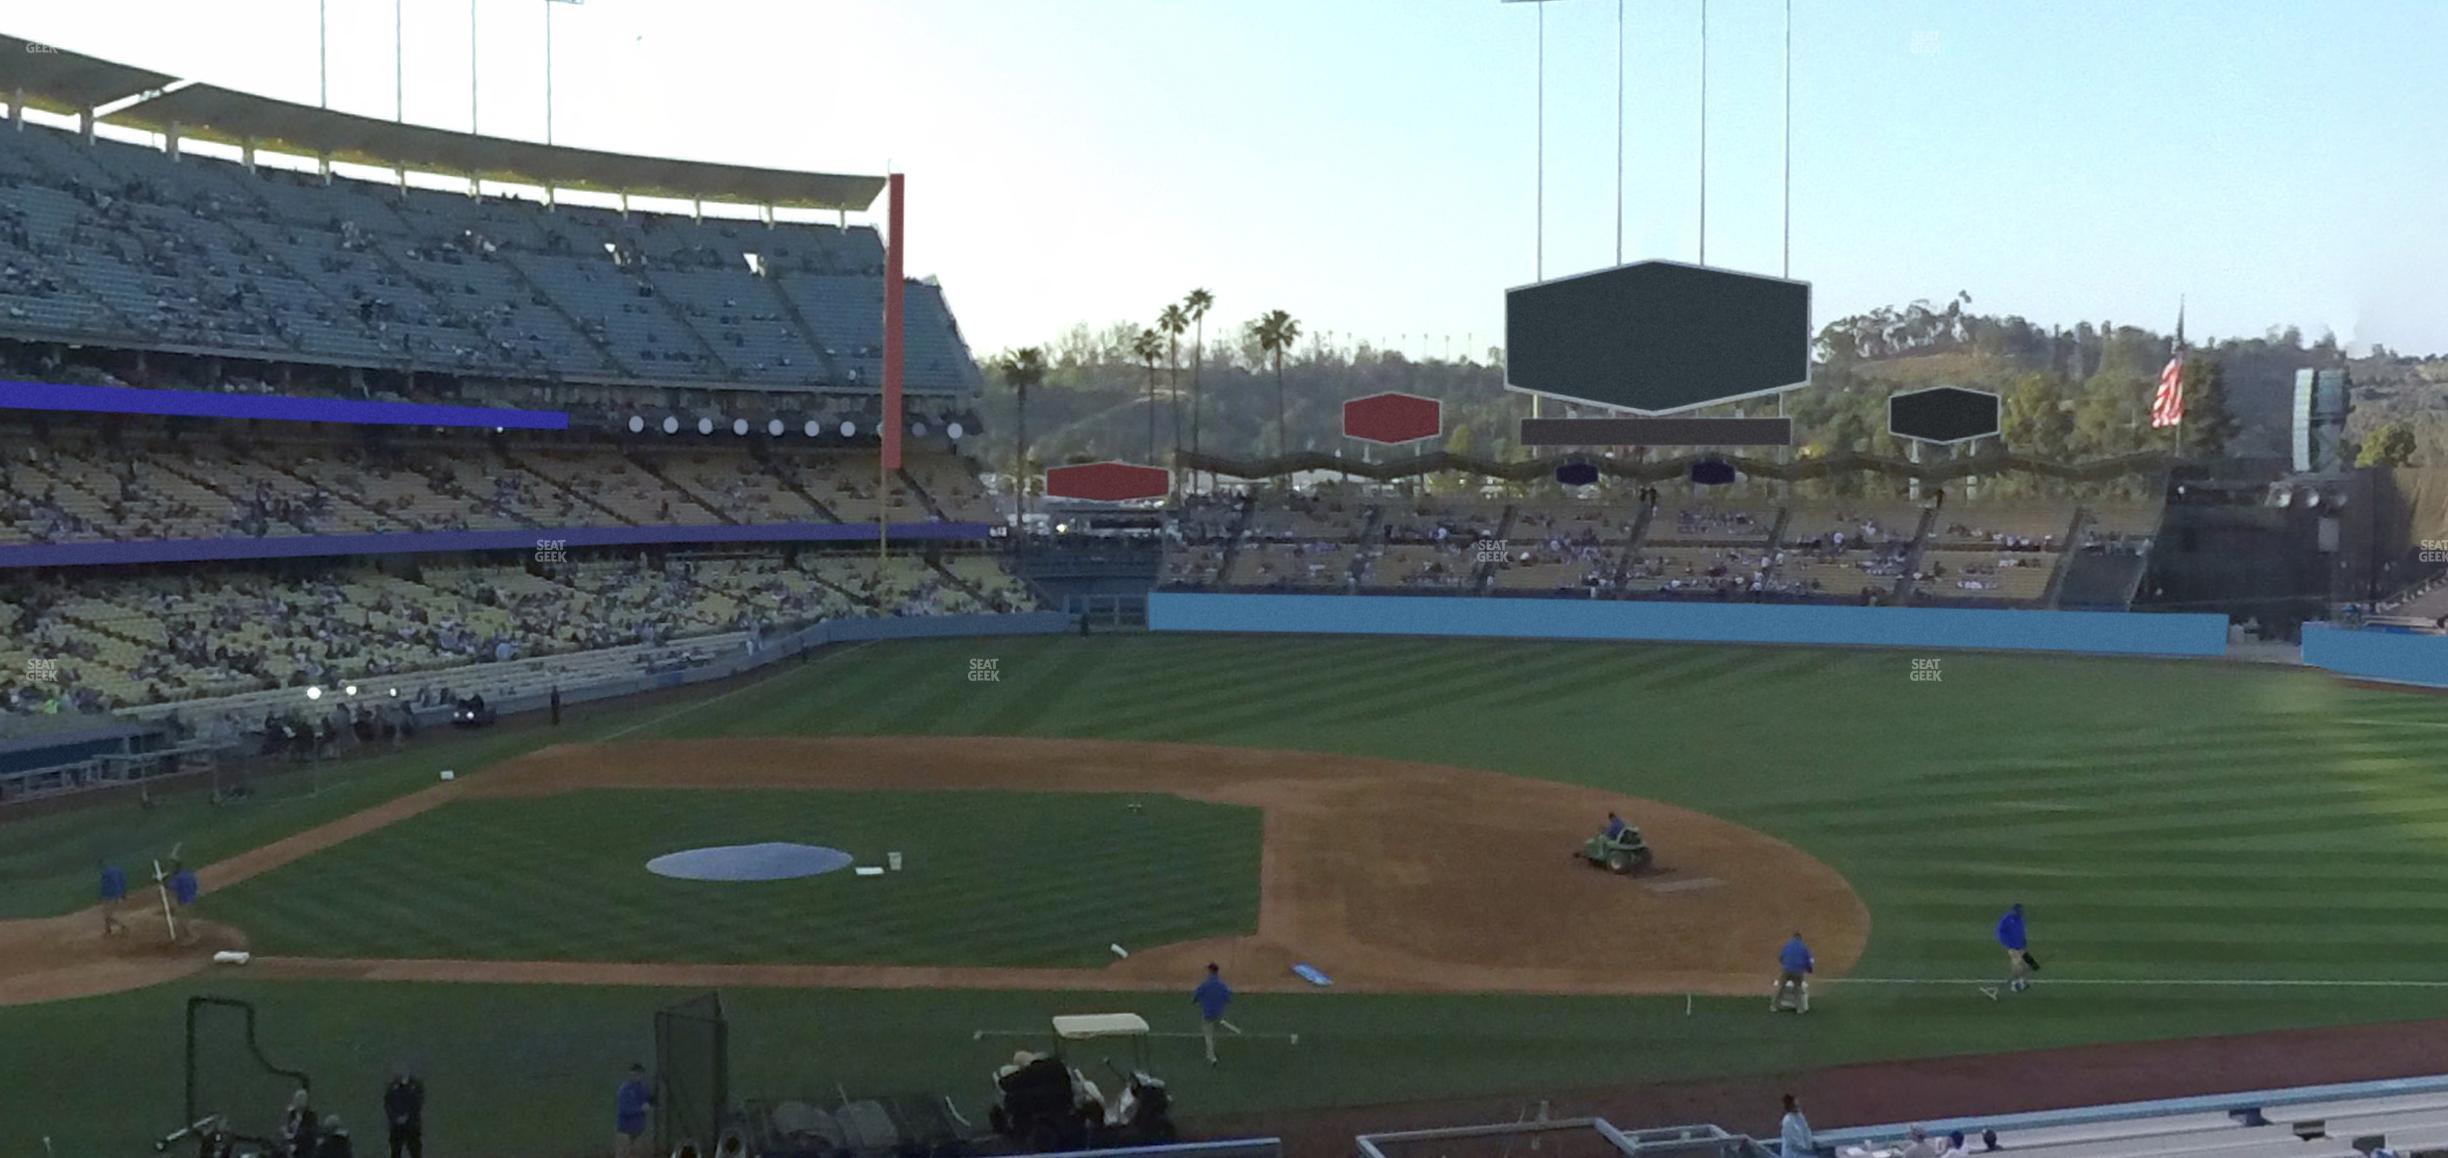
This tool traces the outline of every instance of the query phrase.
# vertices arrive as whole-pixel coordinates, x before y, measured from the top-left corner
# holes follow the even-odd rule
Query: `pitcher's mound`
[[[647,862],[646,870],[657,875],[683,880],[729,882],[764,882],[802,878],[840,870],[852,864],[852,856],[834,848],[787,842],[765,842],[755,844],[696,848],[657,856]]]

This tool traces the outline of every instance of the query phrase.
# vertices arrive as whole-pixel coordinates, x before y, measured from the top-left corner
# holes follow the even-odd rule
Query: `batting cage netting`
[[[250,1003],[217,997],[191,997],[186,1006],[186,1058],[184,1127],[219,1117],[221,1132],[270,1145],[280,1137],[285,1115],[294,1093],[311,1087],[307,1074],[279,1067],[266,1057],[257,1038],[255,1007]]]
[[[729,1114],[730,1086],[727,1022],[719,993],[709,993],[658,1011],[655,1016],[655,1064],[658,1087],[658,1112],[654,1116],[657,1152],[669,1154],[684,1142],[693,1142],[701,1153],[710,1152]]]

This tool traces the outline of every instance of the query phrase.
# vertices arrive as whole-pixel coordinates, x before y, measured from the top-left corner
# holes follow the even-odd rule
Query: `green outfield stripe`
[[[1332,647],[1309,646],[1288,654],[1248,640],[1249,648],[1228,665],[1217,668],[1213,683],[1204,678],[1207,673],[1196,669],[1172,668],[1172,687],[1190,701],[1247,696],[1305,697],[1313,704],[1390,680],[1401,681],[1414,665],[1435,661],[1452,653],[1443,642],[1390,637],[1351,640]],[[1299,680],[1286,680],[1293,672],[1302,675]]]
[[[1339,669],[1323,673],[1330,685],[1279,695],[1281,705],[1257,704],[1241,715],[1203,720],[1199,734],[1212,736],[1260,720],[1276,720],[1309,732],[1336,730],[1346,725],[1409,715],[1425,704],[1441,704],[1458,711],[1475,710],[1476,695],[1490,683],[1485,656],[1457,649],[1438,648],[1402,658],[1401,664],[1364,682],[1339,682]],[[1279,714],[1266,709],[1278,706],[1286,710]]]

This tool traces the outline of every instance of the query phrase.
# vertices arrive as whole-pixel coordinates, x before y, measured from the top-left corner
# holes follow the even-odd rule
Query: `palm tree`
[[[1131,349],[1134,356],[1147,367],[1147,420],[1148,426],[1147,461],[1152,465],[1155,460],[1157,426],[1155,394],[1157,364],[1164,351],[1164,339],[1153,329],[1142,329],[1133,341]]]
[[[1285,388],[1283,369],[1283,353],[1295,343],[1300,334],[1299,323],[1285,311],[1278,309],[1249,324],[1251,331],[1262,351],[1271,356],[1277,380],[1277,397],[1278,457],[1288,453],[1288,429],[1286,422]]]
[[[1156,326],[1167,336],[1168,399],[1171,413],[1174,460],[1178,463],[1182,446],[1182,431],[1180,397],[1178,386],[1178,340],[1181,333],[1189,327],[1190,319],[1180,304],[1168,304],[1161,313]]]
[[[1193,383],[1191,417],[1191,449],[1194,456],[1200,452],[1201,445],[1200,432],[1202,407],[1203,321],[1213,304],[1214,299],[1211,292],[1203,288],[1196,288],[1187,294],[1182,304],[1184,311],[1196,328],[1193,361]]]
[[[1014,490],[1016,512],[1023,520],[1019,533],[1025,538],[1028,488],[1028,445],[1026,419],[1026,406],[1029,388],[1044,383],[1046,367],[1041,347],[1028,347],[1012,351],[1002,359],[1001,366],[1004,377],[1014,389],[1016,397]]]

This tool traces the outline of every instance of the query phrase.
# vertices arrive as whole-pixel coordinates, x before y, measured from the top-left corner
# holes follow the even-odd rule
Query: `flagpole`
[[[2187,405],[2182,393],[2184,386],[2182,381],[2184,345],[2183,323],[2185,299],[2180,292],[2180,306],[2175,338],[2175,356],[2179,362],[2177,387],[2179,392],[2175,427],[2175,459],[2182,462],[2185,452],[2183,434]]]

